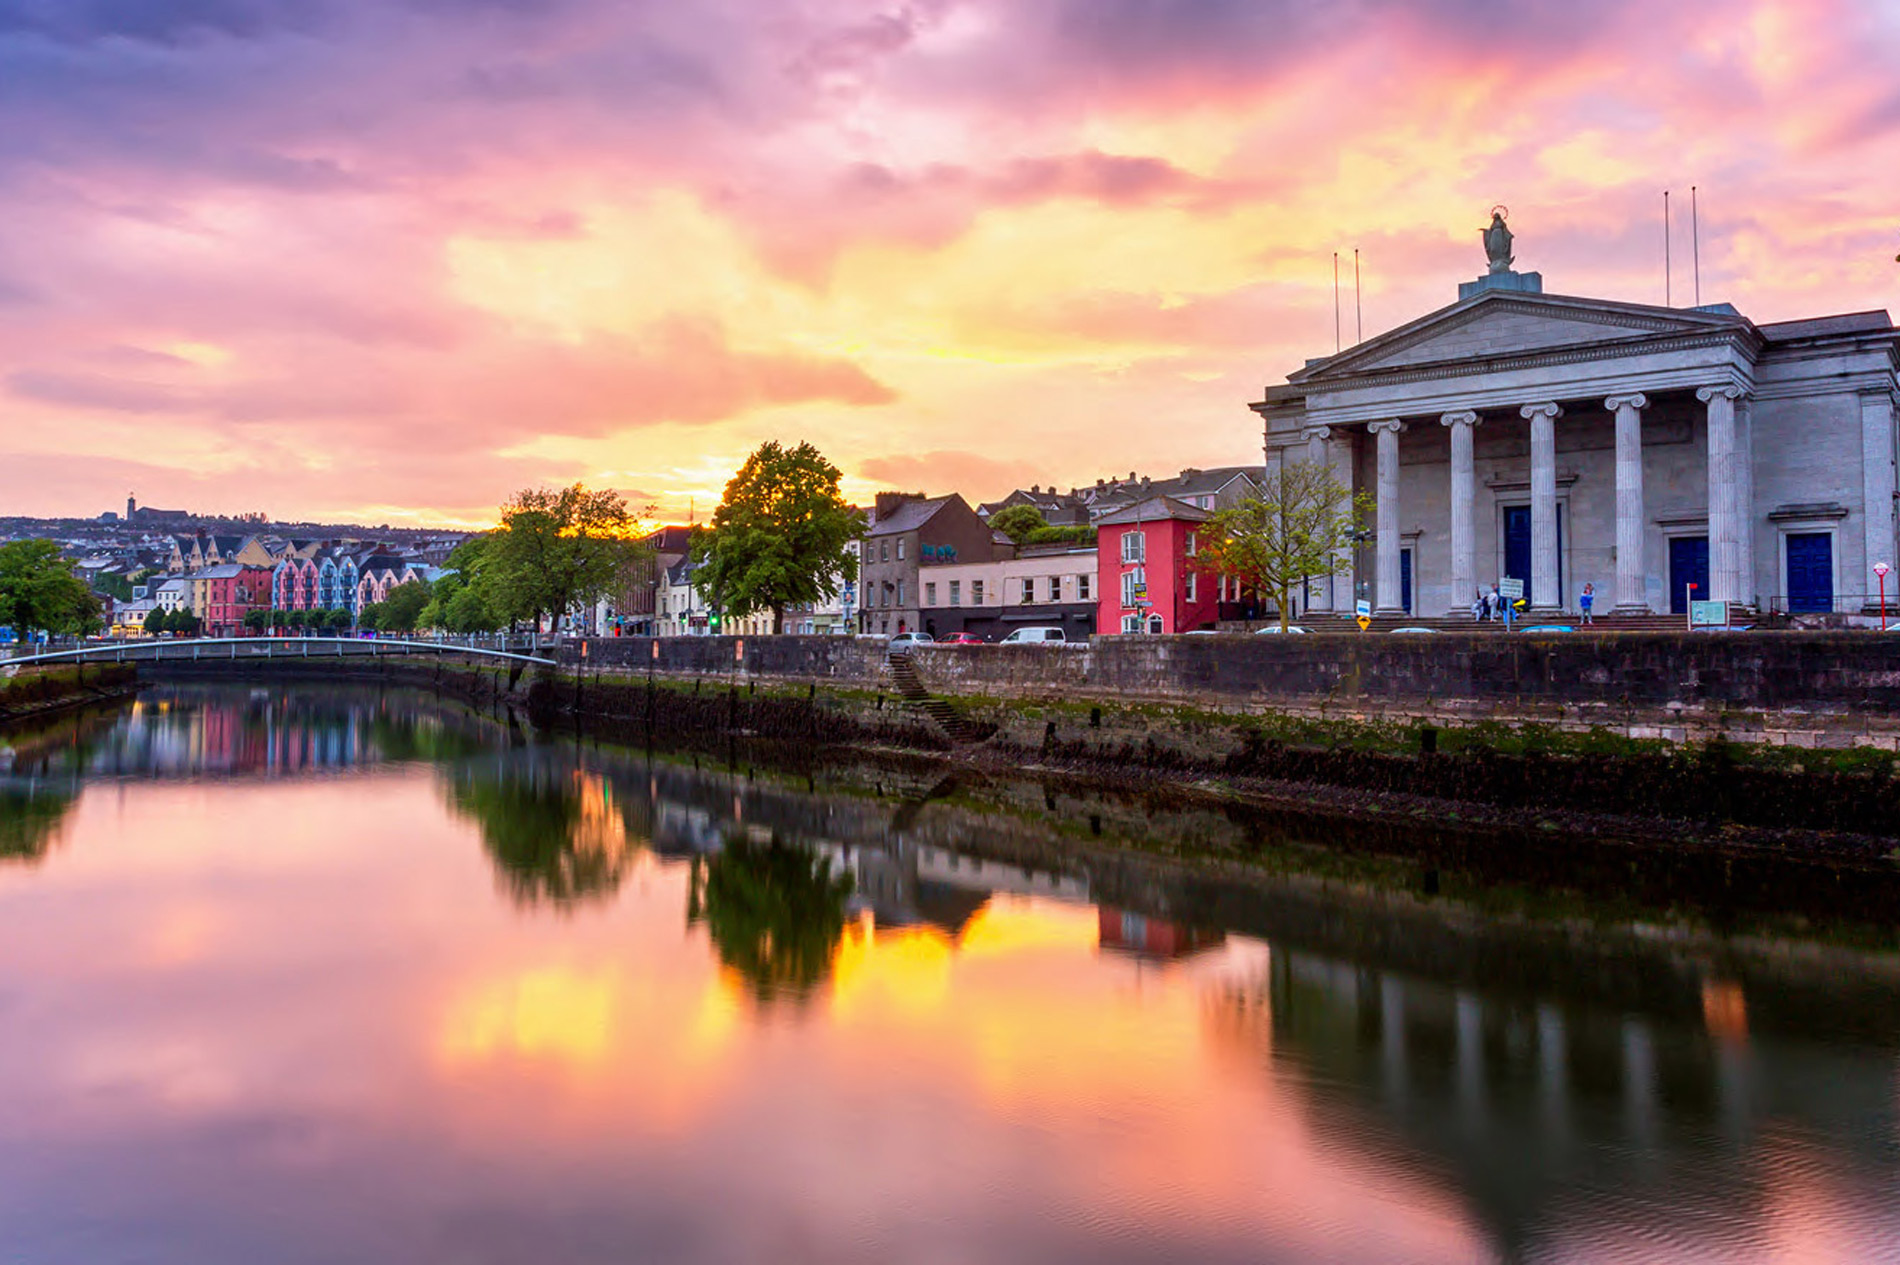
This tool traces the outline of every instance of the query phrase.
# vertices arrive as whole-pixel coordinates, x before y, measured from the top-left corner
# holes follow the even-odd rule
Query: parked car
[[[1067,642],[1063,628],[1052,626],[1020,627],[1001,640],[1001,644],[1058,643]]]
[[[1289,625],[1284,628],[1277,624],[1273,624],[1256,630],[1254,635],[1278,635],[1282,634],[1297,635],[1305,635],[1311,633],[1308,628],[1297,625]]]
[[[1438,630],[1430,627],[1422,626],[1403,626],[1389,630],[1393,634],[1436,634]]]
[[[891,636],[888,643],[889,651],[893,653],[908,652],[913,646],[923,644],[933,644],[934,639],[926,632],[898,632]]]
[[[1517,630],[1522,634],[1541,633],[1567,633],[1575,631],[1574,626],[1555,624],[1545,624],[1522,627]]]
[[[959,631],[948,635],[940,639],[936,644],[945,645],[981,645],[986,644],[980,636],[967,631]]]

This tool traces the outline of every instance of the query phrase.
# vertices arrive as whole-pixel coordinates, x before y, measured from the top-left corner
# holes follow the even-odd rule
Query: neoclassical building
[[[1508,271],[1508,236],[1489,276],[1462,286],[1459,302],[1301,369],[1250,407],[1264,420],[1267,473],[1288,460],[1330,462],[1344,484],[1376,497],[1375,529],[1332,578],[1309,585],[1308,609],[1350,611],[1356,598],[1368,598],[1380,614],[1429,616],[1468,611],[1475,592],[1505,577],[1522,579],[1533,610],[1574,610],[1583,583],[1594,584],[1598,613],[1682,611],[1686,595],[1794,611],[1861,611],[1876,590],[1875,563],[1895,563],[1896,401],[1900,396],[1900,333],[1884,310],[1758,325],[1724,304],[1685,309],[1541,293],[1541,277]]]

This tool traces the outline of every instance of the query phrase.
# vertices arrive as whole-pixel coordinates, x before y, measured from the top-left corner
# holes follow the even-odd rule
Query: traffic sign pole
[[[1876,562],[1873,569],[1877,577],[1880,592],[1881,626],[1883,632],[1887,631],[1888,625],[1884,589],[1884,579],[1891,569],[1887,561]]]

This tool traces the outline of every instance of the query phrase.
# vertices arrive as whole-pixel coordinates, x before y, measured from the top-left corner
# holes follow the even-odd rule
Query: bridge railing
[[[451,654],[543,665],[553,663],[553,655],[541,639],[520,638],[480,645],[471,638],[432,639],[327,637],[246,637],[227,638],[147,639],[96,642],[72,647],[40,649],[0,661],[5,667],[80,662],[205,661],[275,658],[395,657]]]

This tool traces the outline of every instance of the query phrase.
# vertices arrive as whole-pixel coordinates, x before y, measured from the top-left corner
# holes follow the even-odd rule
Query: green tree
[[[538,628],[545,616],[559,617],[577,606],[596,601],[616,589],[646,550],[632,535],[636,526],[623,498],[612,490],[594,492],[579,484],[559,490],[526,489],[503,507],[501,524],[481,548],[479,569],[486,605],[503,620],[532,619]]]
[[[700,870],[696,863],[689,895],[688,922],[704,921],[722,962],[748,980],[761,1003],[782,996],[807,999],[827,975],[844,926],[846,903],[855,888],[850,875],[834,875],[827,860],[810,848],[781,843],[776,837],[768,844],[758,844],[742,836],[733,839]]]
[[[431,602],[431,590],[427,582],[411,581],[392,588],[382,604],[381,621],[378,626],[381,631],[400,633],[414,632],[418,624],[423,611]]]
[[[133,600],[133,585],[125,576],[114,573],[101,573],[95,577],[94,586],[98,591],[119,601],[124,602]]]
[[[168,630],[169,624],[169,613],[162,607],[155,607],[148,614],[143,624],[144,629],[151,634],[159,634]]]
[[[694,540],[695,583],[725,618],[743,618],[762,609],[772,611],[774,633],[782,633],[785,609],[791,605],[825,600],[836,594],[842,582],[856,578],[858,561],[848,546],[867,530],[864,512],[847,504],[839,492],[840,471],[807,442],[789,450],[768,441],[752,454],[728,484],[709,530]]]
[[[347,608],[339,607],[324,612],[322,626],[325,631],[332,633],[345,632],[352,626],[352,613]]]
[[[1030,533],[1049,527],[1041,510],[1031,504],[1020,504],[1007,507],[993,514],[988,525],[994,530],[1001,531],[1018,545],[1026,543]]]
[[[372,602],[366,604],[358,611],[357,622],[357,627],[381,631],[385,615],[383,603]]]
[[[243,626],[248,630],[254,632],[262,632],[269,627],[272,616],[271,612],[263,609],[252,609],[246,611],[242,620]]]
[[[203,621],[193,612],[184,608],[179,608],[173,612],[167,621],[167,630],[185,636],[196,636],[201,630]]]
[[[30,539],[0,545],[0,624],[10,625],[23,637],[37,629],[56,634],[84,634],[102,627],[102,607],[85,582],[79,579],[54,540]]]
[[[1283,459],[1276,474],[1269,475],[1259,493],[1217,513],[1199,532],[1198,556],[1206,570],[1235,577],[1276,602],[1283,630],[1291,620],[1291,593],[1310,577],[1330,575],[1340,567],[1340,555],[1350,548],[1374,508],[1371,496],[1344,488],[1327,464]]]

